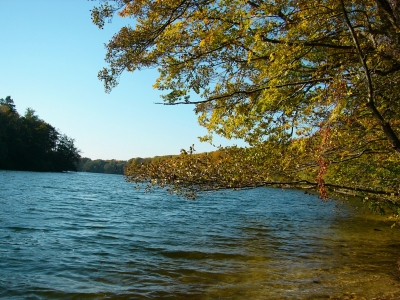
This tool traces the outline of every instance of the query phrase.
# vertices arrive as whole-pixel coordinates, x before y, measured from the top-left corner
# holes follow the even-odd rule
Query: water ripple
[[[318,299],[346,297],[346,292],[350,291],[367,298],[380,297],[399,292],[396,269],[396,262],[400,247],[398,229],[382,219],[360,214],[350,205],[333,201],[325,203],[314,196],[305,195],[298,191],[267,189],[210,194],[195,201],[189,201],[159,192],[148,194],[136,190],[119,175],[68,173],[61,174],[0,171],[0,297],[10,299],[209,299]]]

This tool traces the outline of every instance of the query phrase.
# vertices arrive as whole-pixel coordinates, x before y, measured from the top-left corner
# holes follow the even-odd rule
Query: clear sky
[[[197,124],[197,119],[192,106],[167,106],[153,104],[161,101],[160,92],[153,89],[152,85],[157,77],[157,70],[149,70],[132,73],[124,73],[118,86],[109,95],[104,92],[103,83],[97,79],[97,72],[107,65],[104,61],[106,51],[104,45],[121,26],[133,21],[128,19],[114,19],[112,24],[107,24],[103,30],[98,29],[91,21],[90,11],[97,2],[84,0],[0,0],[0,99],[10,95],[13,99],[19,113],[24,114],[27,107],[34,109],[40,118],[57,128],[61,132],[75,139],[75,144],[81,151],[82,156],[94,159],[119,159],[124,160],[135,157],[150,157],[158,155],[178,154],[181,148],[189,148],[193,143],[198,152],[211,151],[216,150],[211,145],[199,142],[197,137],[206,134],[206,130]],[[238,143],[216,137],[215,144],[230,145]]]

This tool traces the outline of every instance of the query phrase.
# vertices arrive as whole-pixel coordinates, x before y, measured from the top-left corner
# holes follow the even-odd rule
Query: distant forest
[[[124,174],[125,169],[129,164],[147,163],[173,157],[171,156],[158,156],[151,158],[143,158],[139,157],[133,158],[127,161],[121,160],[106,160],[98,159],[94,160],[80,156],[79,151],[75,146],[73,139],[61,133],[48,123],[41,119],[36,115],[35,110],[28,108],[23,116],[19,115],[13,100],[10,96],[0,99],[0,169],[5,170],[37,171],[52,172],[74,171],[113,174]]]
[[[56,172],[69,171],[76,171],[80,156],[79,151],[74,144],[74,140],[66,135],[62,134],[51,125],[38,117],[33,109],[28,108],[23,116],[20,116],[17,111],[13,100],[9,95],[4,99],[0,98],[0,169],[13,170],[36,171]]]
[[[140,157],[132,158],[127,161],[123,160],[114,160],[116,159],[106,160],[98,159],[94,160],[84,157],[80,158],[79,163],[77,167],[77,171],[80,172],[104,173],[109,174],[125,174],[125,168],[133,164],[139,164],[143,163],[145,164],[174,157],[171,155],[167,155],[165,156],[157,156],[150,158],[142,158]]]
[[[126,166],[127,162],[128,161],[117,160],[111,159],[113,160],[104,160],[100,159],[92,160],[89,158],[83,157],[82,159],[81,157],[77,168],[78,173],[79,172],[104,173],[109,174],[124,174],[124,167]]]

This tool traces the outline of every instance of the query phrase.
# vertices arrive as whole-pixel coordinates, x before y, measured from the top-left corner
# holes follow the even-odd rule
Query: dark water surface
[[[157,192],[149,194],[136,190],[119,175],[67,173],[62,174],[0,171],[0,297],[7,299],[330,299],[364,299],[400,299],[397,260],[400,253],[400,230],[380,217],[362,214],[352,205],[341,205],[336,201],[323,202],[316,197],[297,191],[261,188],[256,190],[211,194],[192,201]]]

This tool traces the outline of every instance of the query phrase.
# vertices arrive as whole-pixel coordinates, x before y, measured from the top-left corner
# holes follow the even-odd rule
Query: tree
[[[58,131],[52,126],[39,118],[39,117],[32,108],[27,108],[24,117],[20,118],[20,126],[19,137],[22,142],[12,159],[15,163],[18,169],[33,170],[38,170],[49,171],[56,167],[52,154],[53,151],[56,146],[59,136]]]
[[[54,155],[55,167],[56,171],[77,171],[77,166],[80,158],[79,151],[74,144],[74,139],[70,138],[63,134],[59,134],[58,137],[55,148]]]
[[[8,102],[4,101],[4,99],[0,99],[0,103],[2,103],[0,106],[0,168],[8,168],[14,163],[9,159],[10,155],[16,154],[21,145],[21,142],[18,136],[20,124],[19,123],[19,116],[17,112],[13,109],[14,107]],[[8,97],[7,98],[12,99]]]
[[[166,105],[193,104],[200,124],[208,129],[209,134],[202,141],[210,140],[213,133],[227,137],[244,139],[255,149],[261,150],[267,147],[270,155],[276,159],[281,156],[268,145],[286,145],[281,150],[290,153],[289,148],[304,158],[304,164],[313,167],[317,177],[314,181],[323,193],[329,169],[341,172],[354,162],[353,173],[362,170],[366,162],[384,160],[379,166],[377,161],[370,171],[382,184],[388,175],[392,184],[389,192],[400,190],[394,165],[399,164],[400,150],[399,132],[400,128],[399,76],[400,66],[400,5],[396,1],[374,0],[339,1],[335,0],[316,1],[206,0],[199,1],[191,0],[134,1],[116,0],[92,9],[92,19],[100,28],[117,13],[121,16],[133,18],[136,22],[135,27],[124,26],[107,44],[106,62],[109,66],[100,71],[98,77],[103,81],[108,92],[118,84],[118,79],[122,72],[158,67],[160,75],[153,87],[166,92],[162,97]],[[280,160],[280,168],[290,166],[294,173],[298,172],[292,158],[285,154]]]
[[[12,98],[10,97],[12,96],[7,96],[5,99],[3,98],[0,99],[0,106],[4,106],[3,105],[8,107],[10,111],[10,113],[16,113],[16,110],[14,102]]]

